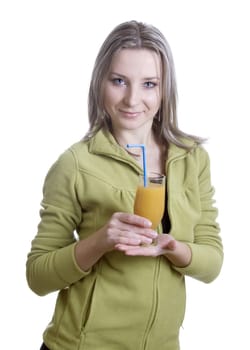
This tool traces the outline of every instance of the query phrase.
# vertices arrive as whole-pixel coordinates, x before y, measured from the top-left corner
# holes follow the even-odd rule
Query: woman
[[[44,332],[42,349],[59,350],[95,350],[99,349],[116,350],[154,349],[179,350],[179,330],[183,322],[185,307],[185,274],[207,283],[214,280],[219,274],[223,258],[222,245],[217,222],[217,210],[213,206],[213,189],[210,182],[209,158],[201,143],[201,139],[184,133],[177,127],[176,104],[176,84],[172,54],[167,41],[159,30],[152,26],[131,21],[119,25],[111,32],[103,44],[97,57],[92,76],[89,93],[89,131],[83,140],[75,144],[62,154],[49,171],[45,180],[40,223],[27,260],[27,278],[30,288],[40,296],[55,291],[59,291],[53,318]],[[167,184],[165,213],[157,232],[151,228],[151,221],[133,214],[133,206],[138,179],[142,172],[140,152],[127,150],[126,144],[145,144],[147,151],[147,166],[150,171],[166,174]]]

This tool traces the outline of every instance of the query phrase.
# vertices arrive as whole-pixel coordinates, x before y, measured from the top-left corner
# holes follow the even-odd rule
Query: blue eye
[[[157,84],[153,82],[149,81],[148,81],[144,83],[144,86],[147,88],[154,88]]]
[[[125,81],[121,78],[116,78],[112,79],[112,81],[114,84],[115,85],[125,85]]]

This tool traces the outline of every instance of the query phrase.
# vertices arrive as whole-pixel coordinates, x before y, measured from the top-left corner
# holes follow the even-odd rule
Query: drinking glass
[[[148,219],[152,222],[152,229],[156,230],[160,223],[164,213],[165,203],[165,188],[166,176],[161,174],[155,173],[148,173],[147,180],[147,184],[145,188],[144,183],[144,177],[140,175],[140,180],[139,184],[137,188],[135,200],[134,205],[134,213],[140,216],[144,217]]]

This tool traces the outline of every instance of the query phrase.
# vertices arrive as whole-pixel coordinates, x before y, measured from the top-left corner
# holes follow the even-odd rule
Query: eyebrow
[[[114,72],[110,72],[110,75],[115,75],[126,79],[128,78],[124,75],[119,73]],[[143,78],[143,80],[160,80],[160,78],[158,77],[147,77]]]

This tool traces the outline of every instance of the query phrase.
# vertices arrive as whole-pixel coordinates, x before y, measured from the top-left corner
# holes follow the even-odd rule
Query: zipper
[[[170,222],[171,226],[170,233],[171,233],[173,226],[173,214],[171,208],[171,196],[169,195],[171,191],[170,181],[172,174],[171,176],[171,171],[170,169],[171,165],[177,161],[185,158],[186,156],[186,154],[179,156],[177,156],[170,161],[167,165],[167,193],[168,199],[167,208]]]
[[[156,263],[153,282],[155,287],[153,291],[152,306],[151,312],[149,318],[146,328],[143,340],[141,350],[146,350],[147,349],[148,339],[150,335],[150,332],[154,324],[158,308],[159,293],[158,286],[158,279],[160,271],[160,265],[162,258],[162,256],[160,256],[157,261]],[[169,194],[170,185],[168,184],[170,183],[169,178],[171,179],[171,171],[169,171],[170,166],[175,162],[181,159],[185,158],[186,154],[181,155],[177,156],[170,161],[167,166],[168,167],[167,172],[168,177],[167,184],[167,190]],[[171,230],[172,228],[173,214],[171,211],[170,200],[171,202],[169,195],[168,196],[168,211],[169,217],[171,224]]]
[[[149,318],[144,335],[141,348],[142,350],[146,350],[149,336],[156,317],[157,312],[158,308],[158,279],[160,268],[160,262],[161,258],[160,256],[157,260],[155,267],[153,282],[154,286],[152,301],[152,306]]]

